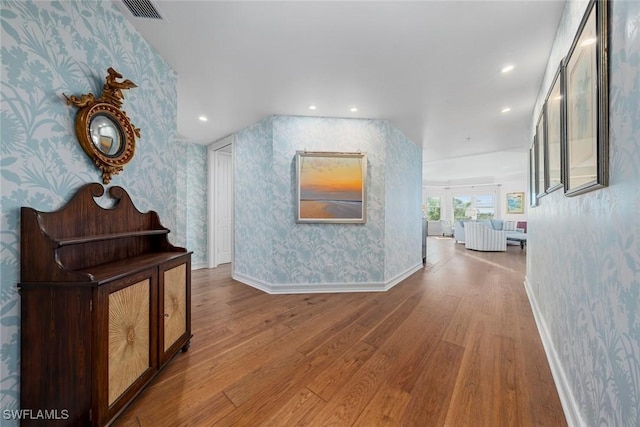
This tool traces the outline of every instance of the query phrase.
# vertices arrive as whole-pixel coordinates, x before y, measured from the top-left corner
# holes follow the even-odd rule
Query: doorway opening
[[[235,137],[232,135],[210,145],[208,150],[209,180],[209,210],[208,245],[208,268],[215,268],[222,264],[232,263],[233,259],[234,234],[233,229],[233,145]]]

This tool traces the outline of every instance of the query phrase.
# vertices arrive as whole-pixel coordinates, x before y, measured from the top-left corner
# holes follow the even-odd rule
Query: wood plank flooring
[[[230,279],[230,266],[192,271],[192,343],[189,352],[178,354],[114,424],[121,427],[228,426],[562,426],[566,423],[524,288],[525,252],[518,246],[509,246],[506,254],[469,251],[451,239],[429,237],[427,266],[385,293],[360,293],[288,295],[269,295]]]

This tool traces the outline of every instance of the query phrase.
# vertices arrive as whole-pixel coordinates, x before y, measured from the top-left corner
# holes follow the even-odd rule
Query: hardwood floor
[[[506,254],[469,251],[451,239],[429,237],[427,266],[385,293],[358,293],[291,295],[269,295],[231,280],[229,266],[192,271],[192,323],[194,336],[190,350],[177,356],[116,422],[115,426],[289,426],[298,425],[321,426],[562,426],[566,423],[524,288],[525,252],[518,246],[509,246]]]

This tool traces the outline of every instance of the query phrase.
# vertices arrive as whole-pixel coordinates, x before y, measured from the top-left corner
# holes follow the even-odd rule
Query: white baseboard
[[[551,370],[565,416],[567,422],[569,427],[580,427],[585,426],[578,407],[571,391],[570,385],[568,381],[554,346],[534,295],[527,277],[525,277],[525,288],[535,320],[543,345]]]
[[[422,263],[414,266],[386,282],[348,283],[300,283],[278,284],[271,284],[255,278],[239,273],[233,272],[231,277],[235,280],[270,294],[292,294],[315,293],[335,293],[358,292],[383,292],[390,289],[423,267]]]
[[[385,291],[390,289],[424,267],[421,261],[420,263],[413,266],[386,282],[385,287]]]

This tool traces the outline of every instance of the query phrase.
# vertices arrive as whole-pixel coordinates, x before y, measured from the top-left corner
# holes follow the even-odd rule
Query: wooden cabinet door
[[[108,413],[108,419],[137,394],[140,389],[151,379],[158,367],[157,356],[157,319],[157,269],[150,269],[113,282],[106,289],[106,327],[107,331],[106,356],[106,372],[103,377],[106,381],[105,394],[100,400],[107,405],[102,407],[102,414]]]
[[[190,259],[188,255],[172,262],[160,266],[159,277],[160,287],[159,287],[160,331],[159,338],[160,360],[161,365],[167,361],[181,348],[186,349],[191,336],[190,317]]]

